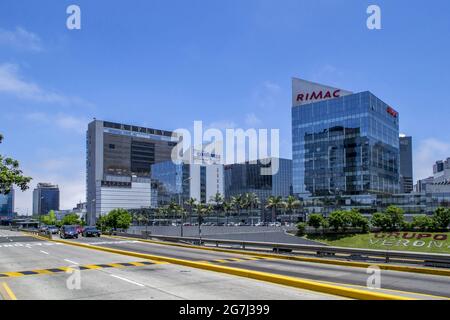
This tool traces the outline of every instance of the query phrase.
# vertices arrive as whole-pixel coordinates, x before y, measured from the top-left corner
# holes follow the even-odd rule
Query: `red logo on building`
[[[319,92],[313,91],[312,93],[308,93],[304,94],[302,93],[297,95],[297,102],[302,102],[327,99],[335,98],[339,98],[340,96],[341,90],[336,90],[334,91],[317,91]]]
[[[395,118],[399,117],[398,116],[398,112],[391,107],[388,107],[387,110],[388,113]]]

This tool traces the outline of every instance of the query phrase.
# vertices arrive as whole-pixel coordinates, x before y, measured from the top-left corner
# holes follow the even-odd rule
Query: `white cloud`
[[[255,113],[250,113],[246,115],[245,123],[247,126],[255,128],[261,126],[262,122],[260,118],[257,117]]]
[[[56,114],[56,115],[39,112],[33,112],[25,115],[25,119],[33,122],[42,124],[47,125],[55,125],[60,128],[66,130],[75,132],[79,134],[84,134],[86,131],[87,125],[90,121],[86,118],[82,117],[76,117],[71,115],[60,113]]]
[[[280,103],[282,96],[282,89],[279,85],[275,83],[270,81],[263,82],[263,84],[253,95],[253,100],[257,107],[265,109],[275,109],[280,107]]]
[[[445,159],[450,157],[450,143],[444,142],[433,138],[429,138],[423,140],[419,142],[414,154],[413,162],[414,166],[414,175],[416,180],[423,179],[433,175],[433,165],[436,161]]]
[[[22,99],[31,100],[37,102],[53,103],[67,106],[68,105],[77,105],[92,106],[92,104],[78,97],[71,97],[43,89],[37,84],[23,79],[19,73],[19,67],[14,64],[4,63],[6,64],[0,64],[0,93],[10,94]]]
[[[13,31],[2,29],[0,29],[0,45],[11,47],[18,50],[25,51],[39,52],[43,50],[42,42],[39,36],[34,33],[28,31],[21,27],[18,27]]]
[[[16,190],[15,197],[15,210],[20,214],[32,214],[32,208],[33,190],[39,182],[49,182],[58,185],[60,190],[60,209],[72,209],[79,201],[85,201],[85,180],[84,157],[71,157],[65,156],[58,158],[50,158],[37,164],[34,170],[23,166],[24,174],[33,177],[32,183],[27,191],[23,192]]]

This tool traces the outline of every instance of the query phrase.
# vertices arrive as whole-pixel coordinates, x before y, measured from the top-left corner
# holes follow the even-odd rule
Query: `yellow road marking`
[[[9,277],[19,277],[23,276],[23,274],[19,272],[4,272],[6,273],[2,273],[8,276]]]
[[[316,281],[269,273],[230,267],[207,263],[201,263],[193,261],[141,253],[83,244],[78,242],[73,242],[62,240],[52,240],[52,241],[85,248],[101,251],[136,257],[144,259],[163,261],[179,265],[205,270],[223,273],[262,281],[284,285],[297,288],[356,299],[373,300],[416,300],[413,298],[389,294],[372,292],[365,290],[350,288],[333,284],[333,285],[322,283]]]
[[[2,285],[8,295],[10,300],[17,300],[17,298],[6,282],[2,283]]]
[[[450,269],[434,268],[393,265],[375,263],[357,262],[332,259],[317,258],[313,257],[291,256],[278,255],[269,253],[263,253],[251,251],[247,251],[232,249],[208,247],[183,244],[143,239],[139,239],[117,236],[103,236],[115,239],[132,239],[136,241],[168,246],[173,246],[210,251],[248,255],[268,259],[297,261],[302,262],[326,264],[343,266],[348,267],[363,268],[367,268],[371,266],[377,266],[381,269],[390,271],[415,273],[436,275],[443,276],[450,276]]]

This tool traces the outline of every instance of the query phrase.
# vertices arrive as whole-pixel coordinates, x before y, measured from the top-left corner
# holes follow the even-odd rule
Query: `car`
[[[49,226],[47,229],[47,233],[52,234],[58,234],[59,230],[59,228],[55,226]]]
[[[46,232],[48,228],[48,226],[41,226],[39,229],[40,232]]]
[[[83,232],[83,227],[81,226],[75,226],[76,229],[79,235],[80,234]]]
[[[78,238],[79,234],[76,226],[62,226],[60,230],[60,236],[62,239],[73,238]]]
[[[82,235],[83,237],[87,237],[91,236],[95,237],[99,237],[101,236],[101,232],[95,227],[85,227],[83,230]]]

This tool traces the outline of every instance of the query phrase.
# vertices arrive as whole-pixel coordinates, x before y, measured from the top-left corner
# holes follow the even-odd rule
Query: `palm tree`
[[[167,208],[163,207],[159,207],[161,208],[157,208],[155,214],[156,212],[156,216],[159,220],[160,219],[164,217],[167,216],[168,210],[167,212]]]
[[[272,221],[276,221],[276,209],[277,209],[283,206],[284,203],[281,196],[271,196],[267,199],[267,203],[266,208],[271,209],[272,209]]]
[[[168,204],[167,208],[170,214],[171,213],[172,213],[172,217],[174,217],[176,216],[178,212],[180,207],[175,201],[171,201],[169,205]]]
[[[212,197],[211,198],[211,202],[215,203],[214,204],[214,207],[216,211],[217,223],[218,225],[219,219],[219,210],[221,210],[223,206],[224,198],[221,193],[217,193]]]
[[[184,203],[189,207],[190,221],[191,223],[192,221],[192,215],[196,205],[197,205],[197,200],[195,198],[191,198],[189,199]]]
[[[201,238],[202,240],[201,231],[201,226],[203,221],[203,217],[206,215],[210,214],[214,209],[212,205],[206,205],[202,203],[199,203],[195,205],[195,210],[198,216],[199,235],[200,241],[200,246],[201,244]]]
[[[291,217],[291,223],[292,221],[292,214],[294,211],[294,210],[299,208],[301,204],[299,200],[294,196],[292,196],[292,195],[288,197],[284,203],[285,203],[285,208],[288,213],[289,211],[289,213]]]
[[[246,204],[247,209],[250,209],[250,214],[252,214],[253,209],[259,207],[260,203],[260,201],[258,197],[255,193],[246,193],[244,197],[245,201],[245,206]]]
[[[232,204],[228,201],[224,201],[222,206],[224,214],[225,214],[226,218],[226,226],[228,223],[228,214],[232,208]]]
[[[232,204],[233,208],[237,210],[237,213],[239,217],[240,215],[240,210],[243,208],[244,204],[244,200],[241,194],[236,196],[232,197],[231,202],[231,206]]]
[[[187,216],[187,212],[183,207],[179,206],[178,207],[178,212],[180,215],[181,222],[180,226],[181,228],[180,232],[180,236],[183,237],[183,227],[185,220]]]

